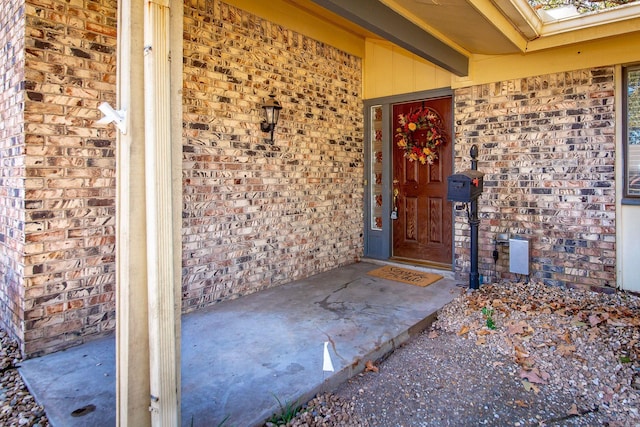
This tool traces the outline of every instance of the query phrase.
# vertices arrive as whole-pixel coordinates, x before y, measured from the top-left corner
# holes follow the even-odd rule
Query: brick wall
[[[362,60],[216,1],[196,1],[185,5],[184,141],[183,308],[188,310],[324,271],[359,259],[362,254],[363,179],[361,73]],[[1,144],[3,165],[0,240],[3,298],[0,303],[4,323],[22,340],[25,355],[32,357],[71,346],[114,329],[115,246],[115,129],[93,125],[101,101],[115,102],[116,0],[30,0],[23,9],[3,6],[3,20],[8,21],[20,14],[15,31],[3,33],[4,78],[16,84],[3,86]],[[273,143],[259,129],[261,104],[272,91],[284,107]],[[24,58],[25,68],[13,66],[13,58]]]
[[[32,356],[81,343],[86,337],[100,335],[114,327],[115,243],[115,181],[114,132],[112,128],[94,126],[93,122],[99,115],[97,107],[103,101],[115,102],[116,0],[28,0],[26,7],[25,135],[26,140],[25,245],[24,295],[25,315],[25,354]]]
[[[183,185],[183,309],[187,311],[347,264],[361,258],[363,217],[362,60],[215,0],[185,1]],[[113,127],[94,127],[98,103],[115,99],[116,0],[30,0],[25,8],[6,1],[0,10],[2,67],[0,150],[2,162],[0,214],[0,315],[5,326],[19,338],[24,332],[25,354],[32,356],[64,348],[111,330],[114,325],[114,231],[115,168]],[[486,172],[485,193],[481,200],[481,273],[493,271],[492,242],[497,232],[512,232],[532,239],[532,276],[548,283],[600,287],[615,286],[615,236],[613,104],[613,68],[600,68],[509,81],[456,90],[456,170],[467,168],[469,147],[476,142],[480,148],[480,169]],[[273,143],[259,129],[261,102],[273,91],[284,107]],[[462,276],[469,268],[468,228],[461,214],[456,219],[456,270]],[[501,248],[498,275],[509,278],[507,249]]]
[[[24,5],[17,1],[3,1],[0,5],[0,92],[0,313],[0,325],[8,332],[22,341],[23,308],[22,303],[24,228],[23,200],[24,196],[24,135],[23,130],[24,120],[23,113],[24,93],[22,84],[24,79]]]
[[[361,95],[362,64],[360,59],[220,2],[195,1],[185,2],[184,55],[184,121],[183,308],[188,310],[290,281],[353,262],[361,257],[363,249],[363,118]],[[259,128],[261,117],[260,105],[272,91],[283,107],[273,143]]]
[[[608,67],[539,76],[460,89],[455,91],[456,149],[456,171],[469,168],[469,148],[476,143],[480,151],[478,168],[485,173],[485,193],[480,200],[480,274],[489,275],[494,270],[493,241],[497,233],[509,232],[530,239],[531,255],[530,271],[533,278],[552,285],[584,286],[599,289],[615,288],[616,278],[615,203],[614,68]],[[460,212],[456,219],[455,244],[457,273],[463,275],[469,272],[469,235],[466,217]],[[496,270],[499,278],[514,278],[509,272],[508,247],[499,247],[500,257]]]

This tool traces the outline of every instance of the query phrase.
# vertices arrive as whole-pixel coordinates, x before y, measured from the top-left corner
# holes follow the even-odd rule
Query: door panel
[[[443,208],[442,199],[429,198],[429,216],[431,220],[429,222],[429,243],[443,243],[443,232],[442,227],[437,225],[442,224],[442,220]]]
[[[446,177],[452,174],[451,97],[393,105],[393,130],[399,127],[398,118],[400,114],[407,114],[418,109],[428,107],[437,111],[441,118],[446,143],[438,148],[438,158],[431,164],[425,164],[405,158],[403,149],[399,148],[394,137],[393,150],[393,189],[397,192],[396,205],[398,209],[397,220],[393,220],[393,257],[414,260],[441,266],[450,266],[452,261],[452,206],[446,199]]]
[[[418,240],[417,231],[417,225],[419,222],[418,211],[419,213],[418,204],[418,197],[405,197],[405,220],[406,226],[404,227],[405,235],[404,240],[408,242],[415,242]]]

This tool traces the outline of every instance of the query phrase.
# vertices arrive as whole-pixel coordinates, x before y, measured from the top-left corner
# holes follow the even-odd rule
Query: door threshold
[[[401,257],[392,257],[388,260],[396,263],[412,265],[417,266],[430,268],[439,270],[443,270],[452,271],[452,265],[450,264],[434,262],[423,260],[419,260]]]

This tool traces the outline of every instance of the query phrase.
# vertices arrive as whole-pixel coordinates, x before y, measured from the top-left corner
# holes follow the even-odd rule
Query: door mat
[[[392,266],[386,266],[370,271],[366,274],[376,277],[410,284],[418,286],[425,287],[443,278],[443,276],[437,274],[425,272],[421,272],[398,267]]]

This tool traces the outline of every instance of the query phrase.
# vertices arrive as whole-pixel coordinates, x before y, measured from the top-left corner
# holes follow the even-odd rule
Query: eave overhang
[[[454,49],[400,14],[378,1],[364,0],[350,0],[346,1],[332,0],[312,0],[317,4],[328,10],[349,20],[379,36],[394,43],[403,48],[458,76],[468,76],[469,58],[465,55]]]

